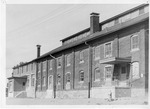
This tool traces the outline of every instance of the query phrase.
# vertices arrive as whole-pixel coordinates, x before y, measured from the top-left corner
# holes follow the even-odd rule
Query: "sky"
[[[6,7],[6,76],[10,78],[12,71],[12,67],[20,63],[21,62],[26,62],[31,61],[31,60],[36,58],[37,54],[36,55],[37,51],[36,45],[39,44],[41,45],[41,55],[58,47],[62,44],[60,41],[62,39],[76,33],[89,27],[90,25],[90,13],[94,12],[99,13],[100,13],[100,22],[105,20],[118,14],[139,5],[140,4],[7,4]]]

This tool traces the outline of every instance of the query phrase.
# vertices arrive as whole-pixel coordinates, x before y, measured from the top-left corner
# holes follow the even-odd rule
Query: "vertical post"
[[[91,92],[92,80],[92,47],[88,44],[85,42],[85,45],[88,45],[89,49],[88,55],[89,53],[88,57],[89,55],[89,60],[88,64],[89,70],[89,75],[88,88],[88,98],[90,98],[90,92],[91,94],[90,90]]]

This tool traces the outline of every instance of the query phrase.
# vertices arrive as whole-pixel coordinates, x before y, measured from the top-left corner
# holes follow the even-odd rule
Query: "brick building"
[[[102,22],[99,22],[99,13],[90,13],[90,27],[66,38],[61,40],[63,45],[47,53],[40,56],[40,45],[37,45],[37,58],[29,62],[18,65],[13,68],[13,75],[9,78],[9,90],[8,97],[28,97],[51,98],[89,98],[87,97],[96,98],[108,98],[111,94],[113,98],[124,97],[147,96],[148,92],[148,50],[149,22],[149,4],[143,4],[138,6],[106,20]]]

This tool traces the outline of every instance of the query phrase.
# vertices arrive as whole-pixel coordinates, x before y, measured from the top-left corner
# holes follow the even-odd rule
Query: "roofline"
[[[64,41],[68,39],[73,38],[73,37],[86,32],[90,31],[90,28],[87,28],[79,32],[65,38],[59,41]]]
[[[89,35],[89,37],[86,37],[82,39],[77,42],[76,41],[69,44],[63,45],[51,51],[46,53],[39,57],[31,61],[35,61],[45,57],[51,54],[53,54],[69,48],[74,47],[83,43],[86,41],[90,41],[96,39],[94,38],[98,38],[95,36],[97,36],[101,37],[109,34],[113,32],[118,31],[120,30],[136,24],[147,20],[149,17],[149,12],[145,14],[137,17],[137,18],[132,19],[123,23],[110,27],[110,29],[106,30],[108,29],[105,29],[99,32],[94,33],[93,35]],[[140,20],[134,20],[137,19],[140,18]],[[127,22],[131,22],[127,24],[126,24]]]
[[[13,67],[13,69],[26,65],[33,62],[34,61],[31,61],[24,63],[20,65]]]
[[[150,4],[142,4],[140,5],[126,11],[119,14],[110,18],[106,20],[101,22],[100,24],[102,25],[113,20],[117,18],[119,18],[124,15],[128,14],[142,7],[149,5]]]
[[[117,15],[110,18],[99,23],[101,25],[102,25],[112,20],[120,17],[134,11],[138,9],[139,8],[143,7],[147,5],[150,5],[148,4],[142,4],[140,5],[135,7],[128,10]],[[60,40],[61,41],[63,42],[64,41],[68,39],[70,39],[78,35],[86,32],[90,30],[90,28],[86,28],[88,29],[85,29],[79,32],[65,38]]]

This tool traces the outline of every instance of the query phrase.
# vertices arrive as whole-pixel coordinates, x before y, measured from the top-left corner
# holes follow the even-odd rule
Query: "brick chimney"
[[[37,47],[37,58],[40,57],[40,49],[41,45],[36,45]]]
[[[100,31],[99,22],[99,13],[95,13],[93,12],[89,15],[91,15],[90,18],[90,34],[94,33],[98,31]]]

